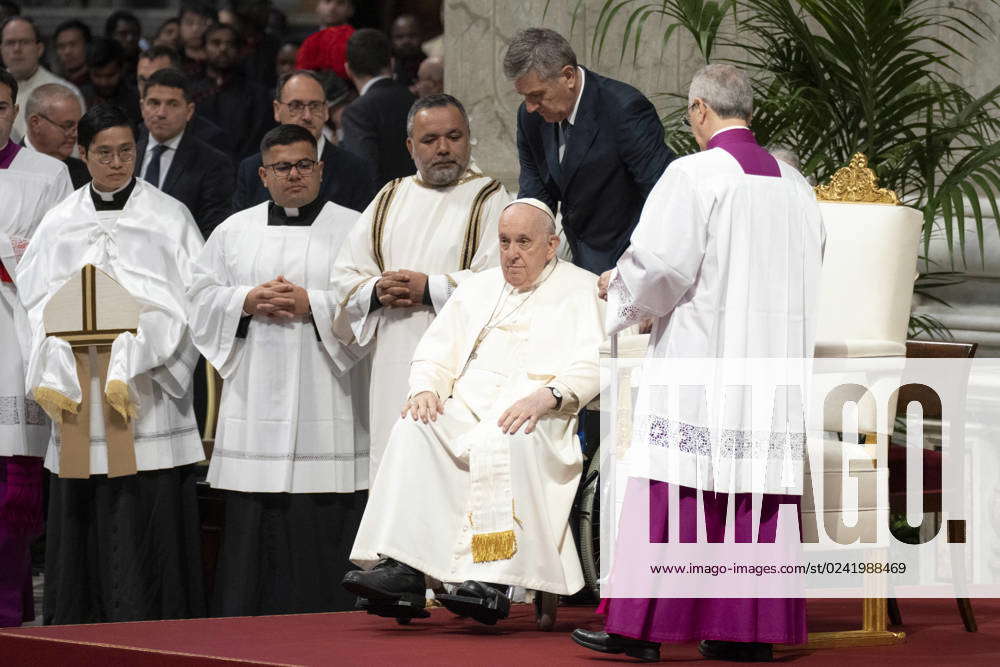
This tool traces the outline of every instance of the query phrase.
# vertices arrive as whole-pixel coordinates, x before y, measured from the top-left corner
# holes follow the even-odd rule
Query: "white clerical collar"
[[[30,139],[27,133],[23,136],[24,147],[38,152],[36,148],[31,144]],[[4,149],[0,146],[0,150]]]
[[[580,86],[573,110],[569,117],[566,119],[571,126],[576,124],[575,123],[576,118],[582,98],[585,84],[585,70],[581,67],[578,66],[577,69],[580,80]]]
[[[97,189],[93,182],[91,182],[91,189],[99,196],[102,201],[110,202],[114,201],[114,196],[124,190],[131,185],[132,181],[131,178],[127,183],[114,191],[106,192]]]
[[[284,212],[287,217],[299,217],[300,212],[299,208],[282,207]]]
[[[391,75],[382,75],[376,76],[369,80],[362,88],[359,93],[359,97],[364,95],[371,87],[374,83],[380,80],[385,79],[391,78]]]
[[[749,131],[749,127],[745,125],[734,125],[722,128],[713,133],[709,140],[710,141],[720,134],[724,132],[735,130],[745,130]]]
[[[149,143],[148,150],[152,150],[156,145],[162,145],[171,150],[176,150],[184,134],[185,130],[183,129],[179,133],[172,138],[164,142],[158,142],[150,133],[149,138]]]

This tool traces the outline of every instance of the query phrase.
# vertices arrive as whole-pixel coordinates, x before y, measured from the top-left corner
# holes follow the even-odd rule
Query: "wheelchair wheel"
[[[579,551],[585,584],[595,597],[599,597],[600,557],[600,491],[599,476],[601,455],[599,448],[591,457],[584,475],[577,510]]]

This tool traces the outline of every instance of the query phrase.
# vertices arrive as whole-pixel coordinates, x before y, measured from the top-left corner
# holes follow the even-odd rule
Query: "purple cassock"
[[[707,640],[798,644],[806,641],[805,600],[780,598],[656,598],[605,599],[597,611],[606,615],[605,631],[652,642],[681,642]],[[780,168],[774,157],[758,145],[751,131],[744,127],[719,132],[707,144],[706,150],[719,148],[730,154],[748,175],[780,177]],[[653,542],[667,542],[669,485],[664,482],[632,478],[626,491],[623,512],[648,498],[650,509],[649,540]],[[709,541],[722,540],[724,535],[728,494],[705,493],[703,497],[705,525]],[[681,486],[679,490],[679,539],[683,542],[696,542],[697,489]],[[759,541],[773,540],[777,528],[779,503],[798,505],[799,497],[764,494],[760,516]],[[749,531],[739,527],[752,525],[751,493],[737,493],[734,505],[737,542],[751,542]]]
[[[43,481],[42,460],[34,457],[12,456],[0,458],[0,627],[17,626],[34,619],[30,557],[30,545],[42,530],[42,485]],[[22,148],[10,139],[4,148],[0,150],[0,169],[7,169]],[[11,280],[5,269],[0,264],[0,279],[7,283]]]

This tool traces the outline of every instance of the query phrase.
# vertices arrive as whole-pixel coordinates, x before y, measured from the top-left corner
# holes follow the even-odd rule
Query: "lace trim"
[[[788,452],[794,461],[804,460],[806,439],[804,433],[776,433],[758,432],[730,429],[723,429],[719,442],[721,457],[728,459],[783,459]],[[643,418],[638,432],[651,446],[676,449],[684,453],[707,457],[713,454],[711,429],[652,415]]]
[[[22,415],[24,416],[23,423],[34,426],[42,426],[47,424],[47,419],[42,409],[35,401],[18,396],[0,396],[0,425],[17,425],[22,423]]]
[[[631,324],[640,322],[644,318],[651,317],[653,314],[640,306],[633,303],[633,298],[627,286],[619,273],[616,273],[608,288],[609,294],[613,299],[613,303],[618,307],[617,314],[619,322],[626,324]]]
[[[213,450],[213,455],[229,458],[247,460],[270,461],[351,461],[369,458],[369,451],[360,451],[347,454],[337,453],[304,454],[294,453],[277,453],[251,452],[229,449],[217,448]]]

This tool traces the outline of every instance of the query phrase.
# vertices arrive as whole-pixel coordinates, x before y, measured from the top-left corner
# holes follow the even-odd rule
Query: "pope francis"
[[[581,473],[582,457],[576,434],[577,412],[599,392],[598,354],[603,335],[603,312],[594,275],[556,258],[558,240],[551,211],[538,200],[519,200],[507,205],[499,221],[500,266],[470,277],[461,284],[416,347],[409,378],[409,397],[392,432],[350,557],[365,570],[347,573],[342,584],[373,614],[401,618],[424,616],[425,575],[444,582],[462,582],[453,595],[437,596],[451,610],[490,625],[507,616],[510,604],[502,589],[511,585],[568,595],[583,587],[582,574],[567,519]]]

